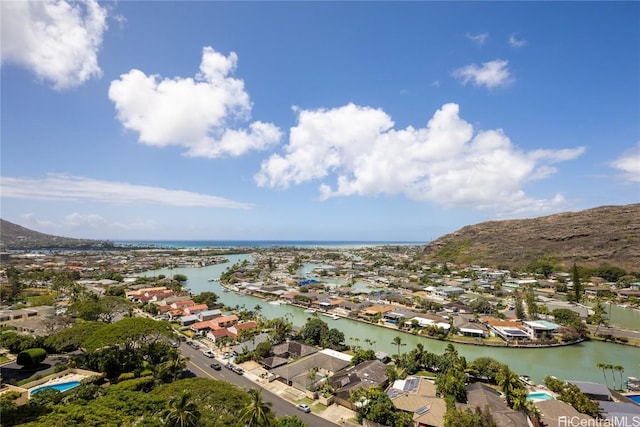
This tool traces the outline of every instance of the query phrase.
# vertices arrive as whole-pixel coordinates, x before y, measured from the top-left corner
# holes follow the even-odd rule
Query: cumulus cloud
[[[508,42],[510,46],[516,48],[520,48],[526,46],[527,42],[526,40],[522,39],[518,39],[515,34],[511,34],[508,39]]]
[[[173,145],[185,147],[187,156],[214,158],[226,155],[239,156],[251,150],[263,150],[280,141],[281,131],[275,125],[258,121],[253,122],[243,129],[235,129],[230,126],[235,122],[249,120],[251,108],[250,98],[245,90],[243,81],[231,76],[236,69],[238,57],[233,51],[226,57],[210,47],[204,47],[199,72],[192,78],[162,78],[157,75],[147,75],[142,71],[133,69],[110,83],[109,98],[114,102],[118,118],[125,128],[138,132],[140,142],[153,146],[163,147]]]
[[[94,77],[100,77],[102,73],[98,64],[97,53],[101,47],[103,34],[107,27],[106,21],[107,13],[95,0],[87,0],[83,2],[60,1],[0,1],[1,28],[1,54],[2,62],[14,63],[30,70],[41,79],[51,82],[57,91],[77,86]]]
[[[513,80],[508,65],[508,60],[497,59],[492,61],[486,62],[479,66],[476,64],[472,64],[459,68],[452,73],[452,76],[462,81],[465,85],[470,82],[477,86],[484,86],[490,89],[509,85]]]
[[[42,179],[7,177],[1,177],[2,197],[49,201],[87,201],[113,204],[136,205],[160,205],[182,207],[196,207],[242,209],[251,209],[253,205],[215,196],[193,192],[132,184],[121,182],[104,181],[83,177],[52,174]]]
[[[618,158],[610,162],[610,166],[620,171],[623,179],[633,182],[640,182],[640,141],[635,146],[621,154]]]
[[[443,105],[423,128],[394,129],[393,120],[383,110],[349,104],[338,108],[300,111],[297,125],[291,129],[289,143],[284,148],[284,154],[274,154],[263,163],[255,178],[259,186],[280,188],[315,180],[322,180],[319,189],[321,199],[357,195],[364,196],[384,194],[393,195],[401,194],[412,200],[429,201],[449,207],[477,208],[505,215],[550,212],[565,205],[564,196],[557,194],[548,199],[535,199],[526,195],[522,187],[528,180],[544,178],[555,171],[551,165],[578,157],[585,150],[581,147],[572,149],[523,151],[514,146],[501,129],[474,132],[473,126],[459,116],[459,106],[452,103]],[[334,178],[335,182],[332,186],[328,181]]]
[[[481,45],[483,45],[486,41],[488,39],[489,35],[488,33],[484,33],[472,34],[467,33],[466,37],[470,40],[476,44]]]

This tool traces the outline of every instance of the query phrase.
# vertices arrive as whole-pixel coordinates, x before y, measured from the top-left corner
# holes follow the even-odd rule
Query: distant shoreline
[[[245,248],[258,248],[281,247],[293,248],[297,247],[306,248],[353,248],[379,246],[424,246],[430,242],[412,241],[388,241],[336,240],[117,240],[112,242],[116,247],[125,248],[144,248],[167,249],[193,249],[216,248],[228,248],[232,247]]]

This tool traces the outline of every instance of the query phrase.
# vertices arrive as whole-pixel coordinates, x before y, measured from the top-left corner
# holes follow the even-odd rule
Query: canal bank
[[[606,342],[589,341],[569,346],[533,349],[493,347],[464,344],[455,344],[457,351],[469,361],[482,357],[490,357],[507,364],[520,375],[527,375],[536,382],[541,383],[546,375],[551,375],[565,379],[603,382],[603,372],[596,367],[599,362],[623,366],[625,376],[640,377],[640,352],[637,348]],[[230,307],[244,307],[251,310],[258,304],[261,308],[261,315],[267,318],[285,317],[298,326],[304,325],[310,315],[303,308],[287,305],[273,305],[253,296],[237,294],[233,292],[224,292],[219,282],[209,281],[210,278],[216,278],[233,264],[246,260],[251,261],[251,255],[229,255],[227,263],[198,268],[181,268],[149,271],[141,274],[148,276],[184,274],[188,279],[187,285],[192,292],[214,291],[219,297],[219,301]],[[448,342],[435,340],[409,334],[404,334],[396,330],[343,318],[335,320],[322,318],[332,327],[336,327],[344,333],[347,345],[355,344],[392,354],[397,353],[397,346],[391,343],[395,336],[400,336],[404,345],[402,351],[409,351],[421,342],[427,351],[442,354]]]

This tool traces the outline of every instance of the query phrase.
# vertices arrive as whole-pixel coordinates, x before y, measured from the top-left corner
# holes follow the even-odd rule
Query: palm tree
[[[268,427],[272,426],[271,411],[271,403],[263,401],[261,389],[255,388],[255,387],[248,390],[250,398],[249,402],[240,413],[240,420],[243,421],[246,427]]]
[[[606,369],[608,369],[608,365],[600,362],[601,363],[597,363],[597,368],[602,369],[604,378],[605,379],[605,383],[608,387],[608,383],[606,375]]]
[[[620,378],[620,388],[622,391],[624,382],[623,381],[623,377],[622,375],[624,371],[624,367],[620,365],[615,365],[613,369],[618,372],[619,372]]]
[[[190,400],[191,395],[187,392],[183,392],[180,396],[174,396],[169,401],[169,408],[164,411],[162,417],[163,425],[170,427],[196,427],[201,424],[199,423],[200,413],[195,403]]]
[[[394,345],[397,345],[398,351],[398,357],[400,354],[400,348],[401,346],[405,346],[406,344],[402,342],[402,340],[400,336],[396,336],[392,341],[393,346]]]
[[[507,365],[503,365],[498,373],[497,372],[496,378],[497,382],[505,396],[507,402],[511,407],[514,400],[515,394],[514,396],[515,391],[519,386],[518,382],[519,380],[517,375],[512,371],[511,371]]]
[[[617,389],[616,385],[615,370],[615,366],[611,364],[607,364],[607,369],[611,370],[613,379],[613,387],[615,391]]]

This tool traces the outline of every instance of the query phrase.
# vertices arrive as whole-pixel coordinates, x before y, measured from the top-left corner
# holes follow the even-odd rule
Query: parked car
[[[214,358],[215,356],[215,355],[212,351],[207,349],[208,350],[204,350],[203,353],[206,357],[210,358]]]
[[[296,406],[297,408],[298,409],[306,413],[310,413],[311,411],[311,410],[308,404],[301,403]]]
[[[210,367],[215,370],[221,370],[221,365],[219,363],[215,362],[211,364]]]
[[[239,375],[243,375],[244,371],[242,367],[238,366],[235,366],[232,368],[233,372],[234,372]]]

